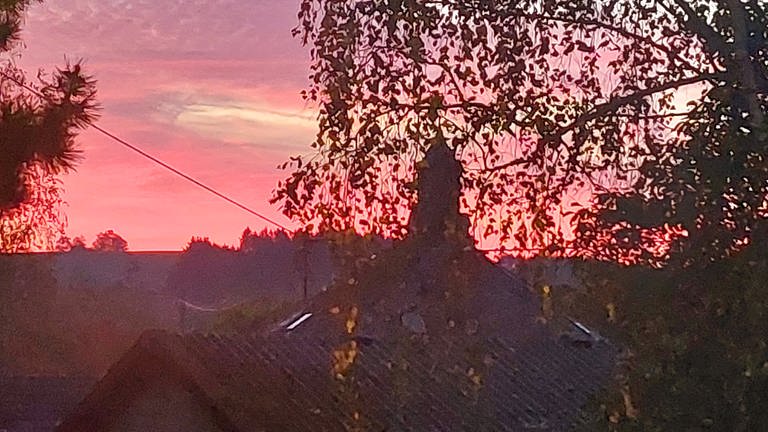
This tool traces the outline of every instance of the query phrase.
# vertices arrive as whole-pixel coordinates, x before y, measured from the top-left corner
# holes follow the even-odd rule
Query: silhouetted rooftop
[[[148,331],[95,388],[59,431],[101,430],[118,418],[123,410],[153,386],[170,385],[187,390],[222,430],[246,431],[437,430],[519,431],[528,429],[569,431],[589,397],[604,386],[614,366],[614,348],[604,341],[560,336],[538,320],[538,305],[527,289],[470,252],[452,262],[452,268],[478,288],[460,293],[445,287],[445,277],[429,281],[413,275],[421,265],[425,274],[437,270],[446,274],[450,256],[424,254],[407,264],[411,270],[378,285],[370,276],[361,286],[354,281],[315,298],[280,323],[249,335],[177,335],[161,331]]]

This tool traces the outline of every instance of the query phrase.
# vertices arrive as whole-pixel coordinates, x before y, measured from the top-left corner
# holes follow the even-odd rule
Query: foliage
[[[2,0],[0,3],[0,52],[5,52],[10,50],[17,45],[20,41],[21,22],[24,10],[33,2],[30,0]]]
[[[214,244],[207,238],[192,238],[182,254],[178,263],[168,276],[167,287],[170,293],[176,297],[196,303],[213,304],[217,300],[223,297],[223,293],[232,288],[233,260],[235,253],[232,249]]]
[[[193,236],[185,248],[183,252],[192,252],[208,250],[234,251],[234,248],[226,245],[220,245],[213,242],[207,237],[197,237]]]
[[[696,259],[705,261],[723,257],[742,247],[747,239],[751,238],[765,221],[765,202],[768,183],[768,163],[765,158],[768,147],[768,41],[768,22],[766,4],[757,2],[721,1],[701,4],[695,12],[682,1],[679,14],[688,17],[683,22],[686,30],[701,40],[703,59],[717,77],[709,80],[700,97],[693,98],[686,108],[685,116],[675,127],[676,137],[660,145],[652,146],[647,150],[659,156],[645,159],[639,166],[634,191],[605,194],[599,198],[604,201],[601,207],[605,214],[597,228],[607,229],[610,224],[625,225],[613,241],[629,244],[634,242],[625,228],[646,228],[665,224],[682,227],[688,236],[676,249],[685,252],[678,263],[684,266],[692,265]],[[595,227],[587,223],[583,232],[588,233]]]
[[[247,227],[242,233],[238,250],[241,253],[249,254],[275,247],[279,248],[283,248],[290,244],[291,240],[284,230],[269,230],[266,228],[259,232],[252,231]]]
[[[696,269],[628,267],[585,260],[576,265],[584,284],[583,289],[554,291],[555,311],[593,325],[616,345],[626,350],[615,387],[595,401],[586,430],[657,431],[704,430],[750,431],[764,429],[768,411],[768,348],[764,336],[768,330],[768,264],[764,256],[765,244],[754,244],[732,257]]]
[[[77,132],[96,120],[95,81],[82,71],[80,63],[68,64],[50,74],[38,73],[37,80],[31,81],[13,63],[14,50],[20,43],[19,37],[23,15],[31,0],[5,0],[0,2],[0,55],[8,55],[7,59],[0,57],[0,170],[0,223],[3,229],[0,233],[0,250],[7,252],[21,251],[37,247],[51,248],[66,221],[61,214],[60,184],[53,176],[74,168],[80,156],[74,141]]]
[[[0,205],[3,210],[17,206],[27,198],[26,179],[34,167],[39,166],[54,174],[73,169],[80,157],[74,141],[77,131],[92,123],[96,119],[95,83],[92,78],[83,74],[79,64],[68,65],[63,69],[57,69],[49,78],[40,74],[38,84],[27,82],[22,72],[8,63],[2,68],[0,78],[0,134],[0,148],[5,156],[0,167]],[[17,82],[36,88],[46,98],[42,100],[35,94],[24,93]]]
[[[302,0],[296,33],[309,48],[313,60],[305,98],[319,106],[320,129],[311,158],[292,158],[290,175],[278,185],[273,198],[287,215],[312,229],[358,229],[401,235],[416,190],[415,165],[433,144],[445,140],[463,166],[463,211],[471,214],[475,236],[547,253],[570,247],[591,258],[673,265],[660,269],[587,262],[586,290],[554,295],[555,309],[601,327],[600,331],[628,351],[621,380],[588,430],[764,430],[768,384],[768,351],[765,345],[768,269],[764,255],[766,193],[768,189],[768,11],[764,2],[731,0],[610,0],[413,0],[363,1]]]
[[[333,270],[328,243],[322,239],[306,238],[300,233],[292,238],[280,231],[255,233],[245,229],[239,249],[211,244],[208,239],[194,239],[182,254],[177,264],[168,276],[167,287],[169,292],[198,306],[219,308],[266,297],[281,301],[292,300],[303,297],[304,289],[310,294],[316,293],[329,283]]]
[[[59,252],[68,252],[73,250],[82,249],[86,249],[85,237],[81,235],[71,239],[68,235],[61,235],[56,242],[54,251]]]
[[[66,225],[66,217],[62,210],[64,204],[61,196],[62,190],[60,180],[47,170],[39,166],[29,167],[26,180],[31,184],[27,187],[29,193],[27,199],[16,208],[0,213],[0,253],[14,253],[32,250],[53,250],[59,247],[58,243],[64,236],[64,229]]]
[[[226,334],[248,332],[266,326],[268,318],[278,315],[284,316],[289,313],[290,308],[297,306],[293,303],[287,302],[281,304],[270,299],[265,298],[257,301],[246,302],[217,312],[208,330],[220,334]]]
[[[92,249],[96,251],[111,252],[125,252],[128,247],[128,242],[112,230],[108,230],[98,234],[92,245]]]
[[[749,234],[759,220],[767,179],[765,108],[768,86],[765,6],[758,2],[626,0],[590,2],[566,0],[402,0],[341,2],[329,0],[302,0],[296,33],[309,47],[313,59],[306,99],[320,106],[320,130],[312,159],[292,158],[293,173],[277,186],[273,200],[282,203],[285,214],[314,229],[362,228],[403,235],[407,211],[414,198],[413,165],[436,139],[445,139],[464,166],[462,207],[473,216],[474,232],[507,245],[541,249],[552,245],[577,247],[594,256],[630,256],[644,260],[664,259],[668,251],[656,249],[659,238],[679,237],[687,249],[714,256],[724,253]],[[587,207],[570,213],[569,205],[580,202]]]

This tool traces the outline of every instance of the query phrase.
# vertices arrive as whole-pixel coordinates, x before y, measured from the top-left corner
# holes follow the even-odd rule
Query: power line
[[[96,125],[91,125],[91,127],[124,146],[190,182],[207,191],[249,213],[260,218],[269,223],[289,232],[293,231],[282,224],[281,224],[269,218],[214,189],[164,162],[102,128]]]
[[[92,123],[91,127],[109,138],[155,163],[210,193],[247,212],[259,218],[292,234],[293,230],[278,222],[262,214],[231,198],[172,166],[112,133]],[[37,90],[12,76],[8,75],[5,71],[0,70],[0,75],[11,81],[42,99],[47,100],[49,99]]]

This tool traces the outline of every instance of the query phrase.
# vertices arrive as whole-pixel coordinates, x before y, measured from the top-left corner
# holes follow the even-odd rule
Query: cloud
[[[201,103],[183,106],[175,118],[174,124],[180,127],[189,129],[209,138],[217,137],[222,140],[245,142],[267,148],[279,147],[282,152],[306,150],[307,144],[310,143],[317,130],[317,122],[309,115],[277,111],[262,107],[237,105],[229,103]]]
[[[298,0],[48,0],[32,7],[25,23],[24,39],[28,48],[23,52],[22,66],[34,72],[39,66],[49,70],[63,63],[64,56],[86,59],[86,70],[96,75],[103,111],[99,125],[209,185],[278,220],[286,220],[267,202],[276,182],[286,174],[274,168],[293,154],[306,152],[316,132],[314,116],[298,95],[305,85],[308,68],[308,51],[289,35],[295,25]],[[132,249],[179,249],[194,235],[209,236],[216,241],[233,243],[247,224],[256,229],[266,225],[262,221],[192,185],[92,130],[78,138],[86,157],[76,173],[64,177],[71,235],[85,234],[90,240],[103,229],[113,229],[125,237]]]
[[[26,25],[29,35],[27,39],[30,45],[40,43],[63,52],[103,58],[123,59],[127,57],[145,59],[234,58],[254,59],[254,55],[271,59],[293,59],[305,52],[290,35],[290,30],[296,23],[297,0],[251,0],[247,1],[227,0],[47,0],[44,4],[31,8]],[[46,38],[40,26],[45,26],[45,32],[57,35],[56,39]]]
[[[182,117],[188,117],[189,120],[196,118],[203,119],[214,119],[219,120],[231,118],[253,121],[258,123],[276,126],[283,126],[313,128],[317,125],[315,121],[311,116],[277,111],[255,107],[251,107],[226,104],[212,104],[195,104],[184,107],[178,118],[179,122],[183,122]]]

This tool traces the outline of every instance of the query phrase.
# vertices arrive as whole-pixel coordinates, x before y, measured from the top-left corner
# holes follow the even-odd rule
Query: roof
[[[614,366],[614,349],[605,341],[557,336],[548,326],[537,323],[537,306],[525,288],[481,261],[463,259],[452,267],[479,288],[458,293],[442,287],[446,278],[459,277],[447,273],[425,284],[394,277],[383,287],[353,283],[308,302],[294,317],[259,333],[234,335],[181,335],[158,331],[146,332],[63,424],[59,431],[99,430],[150,383],[160,379],[190,391],[225,431],[441,430],[484,430],[505,431],[570,429],[588,398],[604,385]],[[416,265],[430,267],[442,258],[420,256]]]
[[[564,339],[554,340],[543,334],[523,345],[500,338],[485,339],[476,344],[473,352],[455,340],[405,341],[400,345],[384,345],[372,340],[351,340],[347,345],[294,334],[287,337],[288,342],[254,336],[179,335],[156,331],[145,333],[129,355],[119,362],[59,430],[101,430],[90,421],[98,421],[99,410],[106,406],[124,406],[125,400],[104,401],[113,396],[116,384],[141,381],[152,359],[163,358],[161,372],[178,374],[178,384],[192,387],[213,410],[222,413],[222,430],[334,431],[354,429],[356,425],[368,430],[481,430],[518,431],[528,429],[567,430],[591,394],[602,386],[612,363],[612,351],[605,345],[583,346]],[[346,370],[333,360],[355,344],[354,363]]]

